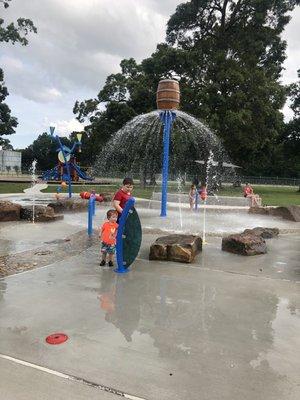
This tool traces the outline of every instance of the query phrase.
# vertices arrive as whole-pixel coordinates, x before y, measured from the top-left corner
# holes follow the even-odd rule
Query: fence
[[[300,186],[300,178],[277,177],[255,176],[248,176],[233,175],[229,176],[226,176],[225,180],[221,182],[225,184],[241,185],[247,183],[247,182],[253,185],[267,185],[290,186]],[[126,176],[132,177],[135,181],[139,181],[140,177],[140,173],[134,173],[110,172],[112,173],[103,174],[95,179],[99,180],[103,179],[107,180],[120,181]],[[16,177],[21,178],[26,178],[31,179],[31,172],[27,170],[17,171],[11,170],[9,171],[0,171],[0,177],[5,178],[3,177],[11,178]],[[192,182],[195,176],[186,174],[181,174],[181,177],[187,182]],[[171,173],[170,172],[169,177],[169,181],[177,181],[179,176]],[[161,174],[155,174],[155,178],[157,183],[161,183]],[[38,176],[42,175],[42,171],[36,171],[34,175]]]

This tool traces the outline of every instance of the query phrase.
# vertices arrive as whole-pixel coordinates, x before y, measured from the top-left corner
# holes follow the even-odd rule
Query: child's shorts
[[[114,245],[108,244],[104,242],[101,242],[101,252],[103,253],[114,254],[115,252],[115,250],[116,246]]]

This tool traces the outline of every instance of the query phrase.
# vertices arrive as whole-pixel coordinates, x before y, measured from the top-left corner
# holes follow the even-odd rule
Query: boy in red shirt
[[[133,182],[132,178],[124,178],[122,188],[117,191],[113,199],[113,205],[118,213],[118,219],[119,219],[124,208],[126,203],[131,196],[131,192],[133,189]]]
[[[113,260],[115,252],[116,240],[117,230],[118,226],[117,222],[118,214],[116,210],[109,210],[107,213],[107,220],[102,226],[100,230],[99,236],[101,240],[101,247],[102,259],[99,266],[105,266],[106,262],[107,253],[109,261],[108,264],[111,268],[114,265]]]

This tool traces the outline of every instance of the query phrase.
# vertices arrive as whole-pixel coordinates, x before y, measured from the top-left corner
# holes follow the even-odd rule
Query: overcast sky
[[[16,135],[7,136],[14,147],[23,148],[32,143],[35,138],[48,128],[50,124],[55,124],[61,133],[66,134],[78,129],[72,110],[75,101],[95,97],[105,81],[107,75],[119,71],[119,62],[124,58],[132,57],[139,61],[155,52],[156,44],[164,40],[167,20],[181,0],[13,0],[9,8],[2,13],[6,22],[22,17],[31,18],[38,30],[38,35],[30,34],[28,47],[1,43],[0,64],[4,71],[6,84],[10,94],[6,101],[19,122]],[[299,34],[300,12],[299,6],[293,13],[293,18],[283,35],[288,43],[286,69],[282,78],[283,83],[289,83],[297,80],[297,69],[299,68],[300,50]],[[291,117],[291,112],[286,105],[284,112],[287,118]]]

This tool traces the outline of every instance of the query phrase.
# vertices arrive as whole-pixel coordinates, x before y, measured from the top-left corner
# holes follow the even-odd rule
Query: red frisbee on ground
[[[55,333],[51,335],[50,334],[47,338],[46,336],[46,341],[48,344],[55,345],[60,344],[68,340],[68,336],[66,334],[62,333]]]

